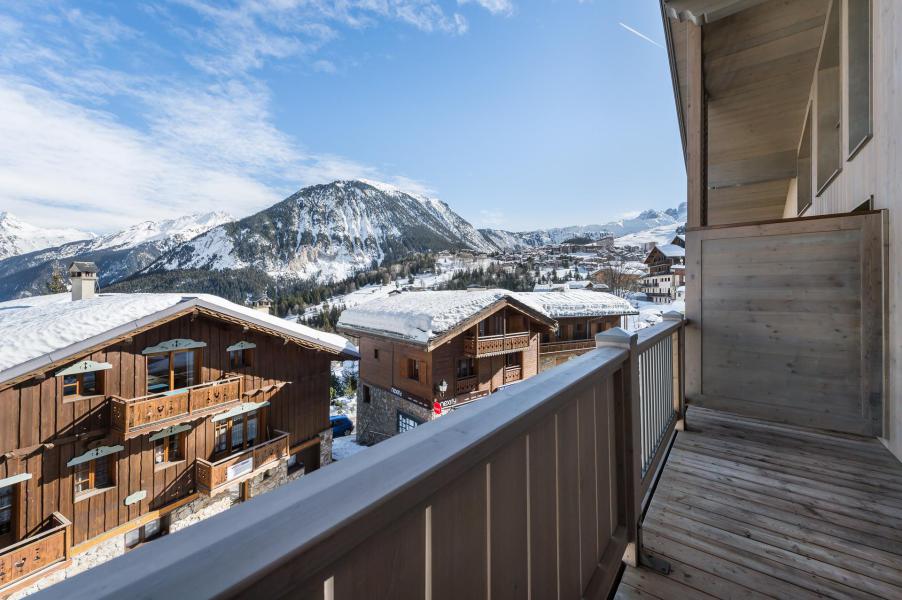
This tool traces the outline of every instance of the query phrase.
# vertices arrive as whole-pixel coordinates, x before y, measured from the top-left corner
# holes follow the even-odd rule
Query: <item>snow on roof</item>
[[[661,251],[665,256],[669,258],[680,257],[685,257],[685,250],[683,247],[673,244],[664,244],[666,245],[656,246],[657,250]]]
[[[524,298],[531,303],[540,305],[543,313],[552,318],[611,316],[612,315],[629,315],[638,314],[629,302],[612,294],[602,292],[583,290],[568,290],[564,291],[534,292],[524,292],[516,294],[520,299]]]
[[[423,344],[427,344],[488,307],[505,298],[520,300],[514,292],[501,289],[462,291],[457,290],[408,292],[372,301],[360,306],[343,310],[337,326],[355,330],[382,333]],[[529,304],[530,309],[540,312],[537,306]]]
[[[92,346],[163,318],[194,307],[203,308],[256,324],[302,341],[319,345],[336,352],[358,357],[357,348],[341,336],[323,332],[242,306],[216,296],[204,294],[189,295],[165,293],[102,294],[90,299],[73,301],[69,293],[0,302],[0,383],[65,358]]]

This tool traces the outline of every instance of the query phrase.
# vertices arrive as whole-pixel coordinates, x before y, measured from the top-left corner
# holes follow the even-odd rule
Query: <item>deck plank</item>
[[[644,567],[626,567],[617,598],[752,598],[902,598],[902,465],[877,440],[812,430],[691,407],[688,416],[689,431],[678,434],[641,527],[645,551],[671,563],[672,571],[666,576]]]

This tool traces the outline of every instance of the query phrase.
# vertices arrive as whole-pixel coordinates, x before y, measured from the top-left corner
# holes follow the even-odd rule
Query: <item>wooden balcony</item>
[[[502,335],[484,336],[468,336],[464,338],[464,353],[469,356],[479,357],[499,355],[512,352],[521,351],[529,347],[530,339],[530,332],[517,332]]]
[[[225,488],[250,478],[289,455],[289,434],[275,429],[273,438],[240,452],[231,455],[214,462],[210,462],[202,459],[197,459],[195,473],[198,492],[210,496],[214,495]]]
[[[505,385],[509,384],[514,383],[522,379],[522,367],[518,365],[517,366],[505,367],[503,376],[503,380]]]
[[[131,399],[127,399],[116,396],[111,396],[111,428],[124,439],[136,437],[161,426],[178,424],[241,402],[241,377],[232,377],[185,388]]]
[[[0,548],[0,596],[4,596],[31,577],[47,570],[51,567],[69,561],[72,542],[72,523],[56,511],[49,519],[46,527],[43,531],[4,548]]]
[[[474,375],[469,377],[457,379],[455,391],[456,391],[456,395],[462,395],[471,393],[478,389],[478,378]]]
[[[595,348],[595,342],[593,338],[586,340],[567,340],[544,343],[540,345],[540,354],[549,354],[563,352],[572,352],[587,351]]]

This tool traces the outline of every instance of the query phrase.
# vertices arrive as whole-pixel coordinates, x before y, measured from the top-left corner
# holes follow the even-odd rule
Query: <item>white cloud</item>
[[[493,14],[500,15],[511,15],[514,11],[514,4],[509,0],[457,0],[459,5],[463,5],[471,3],[475,3]]]

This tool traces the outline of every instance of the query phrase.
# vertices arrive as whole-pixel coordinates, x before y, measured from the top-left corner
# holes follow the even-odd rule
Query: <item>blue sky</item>
[[[531,0],[196,0],[94,1],[24,0],[0,5],[0,191],[0,208],[36,224],[108,231],[140,221],[219,209],[242,217],[274,203],[303,186],[343,178],[368,177],[439,197],[474,224],[517,230],[607,221],[642,209],[675,207],[685,195],[685,178],[658,4],[652,0]]]

